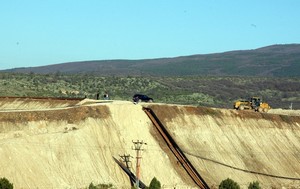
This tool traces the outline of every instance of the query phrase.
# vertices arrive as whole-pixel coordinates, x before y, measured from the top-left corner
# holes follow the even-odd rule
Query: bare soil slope
[[[294,116],[281,115],[232,110],[177,106],[162,106],[152,105],[151,107],[187,156],[203,177],[210,186],[216,186],[223,180],[229,177],[239,183],[243,188],[247,188],[250,182],[258,180],[264,188],[279,188],[284,187],[293,188],[291,187],[300,188],[300,117]]]
[[[132,169],[135,173],[136,152],[132,149],[133,145],[132,141],[142,140],[148,144],[143,146],[141,180],[148,185],[154,176],[163,184],[163,188],[197,188],[194,183],[187,175],[185,171],[173,156],[147,116],[142,110],[143,106],[151,107],[163,123],[183,151],[205,180],[209,186],[215,186],[228,177],[233,179],[246,188],[251,181],[257,180],[266,188],[270,188],[275,185],[300,188],[300,117],[276,114],[266,114],[200,107],[182,106],[155,104],[141,104],[135,105],[130,102],[118,101],[101,101],[89,100],[66,102],[57,101],[53,99],[46,100],[10,99],[0,99],[0,177],[6,177],[14,184],[15,188],[86,188],[91,182],[95,184],[104,183],[111,183],[118,188],[130,188],[130,183],[127,176],[114,161],[113,156],[120,160],[119,155],[129,154],[134,157],[130,159],[132,163]]]
[[[133,145],[132,141],[142,140],[148,144],[143,147],[141,178],[145,184],[149,184],[153,177],[157,177],[167,189],[176,186],[194,188],[195,186],[191,179],[185,175],[183,168],[176,164],[176,160],[169,153],[164,143],[157,136],[148,117],[142,110],[142,105],[135,105],[130,102],[115,102],[91,101],[90,103],[86,100],[78,105],[66,108],[64,103],[59,109],[60,102],[49,102],[54,108],[49,108],[48,102],[40,101],[31,106],[34,111],[21,109],[8,111],[9,107],[17,107],[15,102],[19,104],[22,99],[15,101],[1,102],[2,106],[7,108],[0,113],[0,177],[6,177],[14,184],[15,188],[86,188],[92,182],[96,184],[102,183],[107,184],[111,183],[118,188],[131,188],[129,180],[127,176],[114,161],[113,157],[120,159],[119,155],[130,154],[132,158],[132,169],[135,173],[136,152],[132,149]]]
[[[36,110],[51,108],[61,108],[73,106],[80,102],[82,100],[76,99],[71,100],[69,99],[63,99],[43,98],[24,98],[4,97],[0,97],[0,111],[22,110],[33,110],[38,109]]]

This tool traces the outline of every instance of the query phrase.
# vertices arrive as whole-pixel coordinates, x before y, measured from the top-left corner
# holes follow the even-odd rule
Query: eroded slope
[[[300,117],[293,117],[285,115],[264,114],[246,111],[242,111],[215,109],[200,107],[195,107],[151,105],[151,107],[187,156],[203,177],[210,186],[216,186],[223,180],[229,177],[238,182],[243,188],[247,188],[250,182],[258,180],[264,188],[270,188],[273,186],[300,187]]]
[[[184,174],[184,170],[177,164],[175,159],[169,153],[166,146],[157,135],[150,121],[146,115],[142,110],[142,106],[133,104],[129,102],[102,103],[90,104],[87,106],[80,106],[68,107],[64,109],[59,108],[44,110],[44,106],[40,111],[35,106],[33,111],[6,111],[0,113],[0,177],[6,177],[14,184],[15,188],[82,188],[87,187],[92,181],[94,184],[105,183],[111,183],[118,188],[130,188],[130,183],[128,178],[120,168],[113,160],[113,156],[119,159],[119,155],[129,154],[133,157],[136,157],[132,141],[141,140],[147,143],[144,147],[142,162],[141,179],[145,184],[149,184],[152,178],[156,177],[163,183],[165,188],[183,187],[194,188],[194,183]],[[131,158],[133,172],[135,172],[135,158]]]
[[[73,106],[80,102],[82,100],[78,99],[73,99],[45,98],[24,98],[4,97],[0,97],[0,111],[22,110],[28,110],[54,108],[61,108],[66,107]]]
[[[46,101],[15,99],[1,102],[0,121],[0,177],[5,177],[14,183],[15,188],[85,188],[91,183],[111,183],[118,188],[131,188],[128,178],[113,160],[113,156],[119,159],[120,155],[129,154],[136,157],[132,141],[141,140],[145,142],[141,167],[141,180],[148,185],[154,176],[162,183],[164,188],[197,188],[171,153],[147,116],[142,110],[142,106],[147,106],[153,109],[183,151],[201,175],[210,186],[217,186],[221,181],[229,177],[238,182],[243,188],[247,188],[249,182],[258,180],[265,189],[274,186],[284,186],[288,188],[299,188],[300,166],[300,118],[296,116],[278,115],[210,108],[156,104],[141,104],[135,105],[129,102],[84,100],[80,103],[76,102]],[[136,159],[132,157],[132,169],[134,173]]]

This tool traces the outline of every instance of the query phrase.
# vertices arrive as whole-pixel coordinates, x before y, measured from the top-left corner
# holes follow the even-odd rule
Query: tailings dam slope
[[[257,112],[216,109],[201,107],[173,106],[165,105],[152,105],[151,108],[172,136],[181,149],[204,179],[210,186],[217,185],[226,178],[230,178],[239,183],[242,188],[247,188],[250,182],[258,180],[263,188],[272,188],[291,187],[300,188],[300,117],[276,114],[258,113]]]
[[[159,137],[152,123],[142,109],[142,105],[136,105],[130,102],[84,100],[75,104],[57,100],[50,100],[8,99],[3,98],[1,102],[0,119],[0,177],[6,177],[17,188],[86,188],[91,184],[112,184],[117,188],[131,188],[129,178],[114,160],[113,157],[122,161],[121,156],[129,155],[129,165],[134,173],[136,172],[136,153],[133,142],[141,141],[145,144],[141,148],[141,181],[148,185],[154,177],[158,178],[166,188],[183,187],[196,188],[192,180],[186,175],[184,170],[170,153],[167,147]]]
[[[125,101],[98,101],[94,100],[72,101],[49,99],[12,99],[0,98],[0,177],[5,177],[14,184],[15,188],[87,188],[91,182],[95,184],[112,184],[117,188],[131,188],[129,178],[113,159],[113,157],[120,160],[126,155],[132,156],[129,163],[131,171],[136,173],[136,150],[133,142],[143,142],[141,154],[141,181],[148,185],[154,176],[161,182],[164,188],[198,188],[172,153],[142,108],[147,107],[152,109],[188,159],[210,187],[216,186],[224,179],[231,178],[240,184],[245,189],[250,182],[258,180],[264,188],[280,187],[293,188],[300,188],[300,116],[293,116],[265,113],[264,114],[246,111],[239,111],[198,107],[157,104],[135,104]]]

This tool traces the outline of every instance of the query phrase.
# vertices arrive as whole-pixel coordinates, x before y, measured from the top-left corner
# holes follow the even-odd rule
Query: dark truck
[[[133,101],[137,103],[142,102],[153,102],[153,98],[148,97],[147,95],[139,94],[135,94],[133,97]]]

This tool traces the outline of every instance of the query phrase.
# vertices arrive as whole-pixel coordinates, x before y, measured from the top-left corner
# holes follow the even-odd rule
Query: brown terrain
[[[133,142],[138,140],[147,143],[142,146],[141,173],[141,181],[148,185],[154,176],[162,183],[163,188],[199,188],[189,176],[180,162],[175,157],[143,109],[143,107],[151,108],[163,125],[192,164],[210,188],[217,187],[222,180],[230,178],[239,183],[242,188],[247,188],[250,182],[257,180],[263,188],[300,188],[300,111],[275,109],[266,113],[202,107],[141,103],[136,105],[127,101],[82,100],[10,98],[0,98],[0,177],[6,177],[17,188],[87,188],[91,182],[95,184],[112,184],[117,188],[131,188],[129,178],[113,159],[113,157],[121,160],[120,155],[131,154],[131,169],[135,174],[136,153]]]

